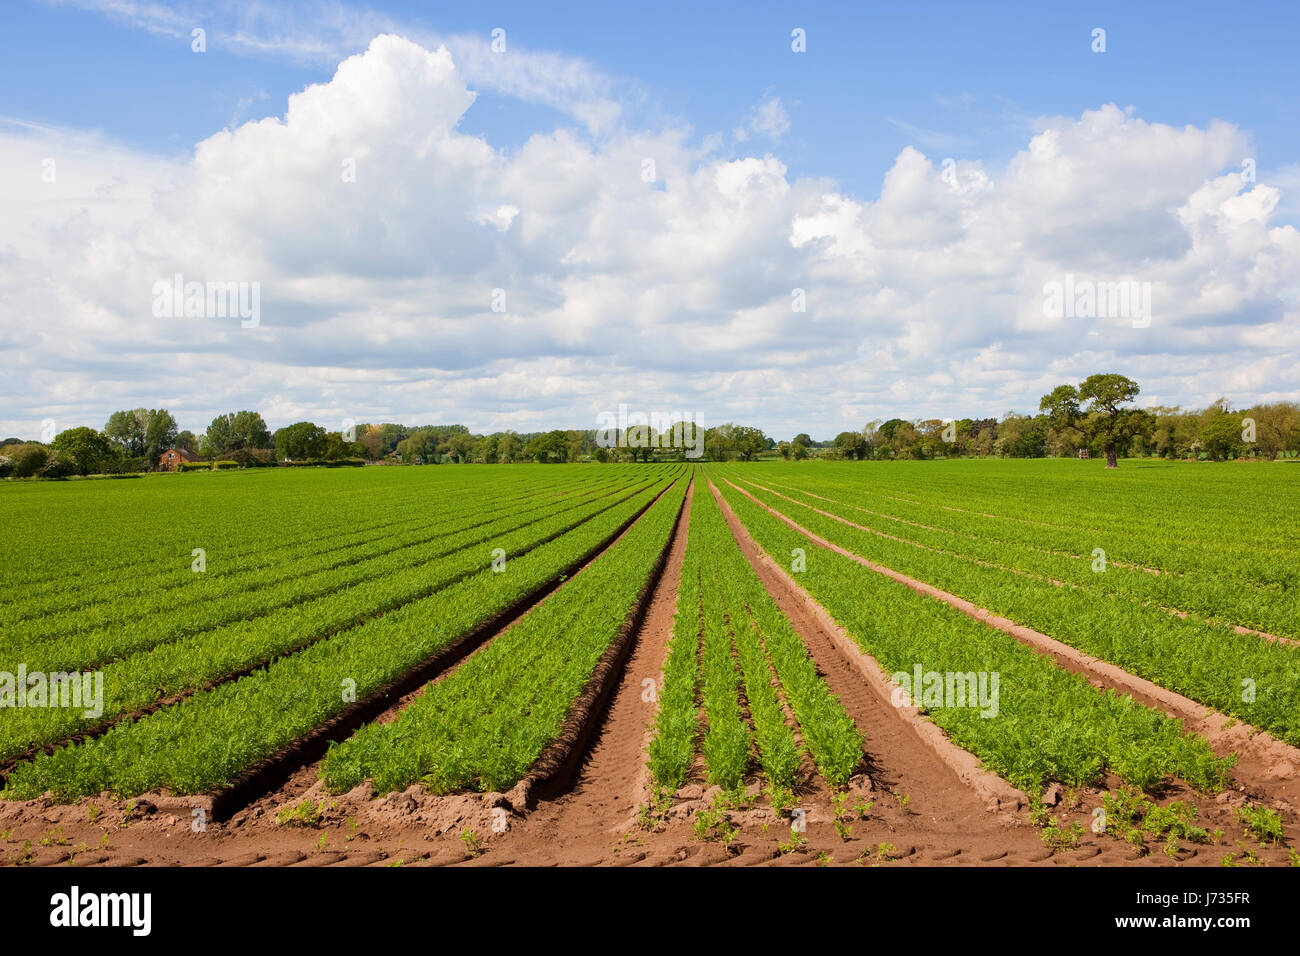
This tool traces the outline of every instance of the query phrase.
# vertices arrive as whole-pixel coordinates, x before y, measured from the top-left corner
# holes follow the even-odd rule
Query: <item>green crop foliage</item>
[[[68,707],[5,708],[0,719],[0,763],[47,745],[58,748],[13,766],[3,796],[75,798],[107,791],[128,797],[163,786],[179,794],[217,790],[559,576],[663,494],[622,539],[403,709],[396,721],[367,727],[330,749],[320,773],[331,790],[372,779],[385,791],[421,783],[438,792],[508,788],[524,776],[556,736],[635,604],[668,540],[689,476],[680,464],[557,467],[268,469],[112,481],[0,484],[0,671],[100,671],[105,689],[102,715]],[[1031,793],[1052,780],[1079,787],[1113,773],[1130,786],[1110,809],[1124,840],[1164,842],[1166,853],[1205,836],[1178,802],[1162,807],[1140,795],[1177,778],[1205,792],[1222,788],[1231,765],[1178,723],[1121,695],[1101,692],[1010,637],[817,545],[773,517],[730,483],[848,551],[943,589],[1300,746],[1300,648],[1233,631],[1237,625],[1300,641],[1299,468],[1283,466],[1193,468],[1161,462],[1129,462],[1117,473],[1075,461],[806,462],[698,466],[678,601],[647,757],[659,817],[701,757],[705,779],[733,793],[759,780],[778,806],[791,801],[810,765],[834,793],[862,768],[864,738],[819,673],[805,645],[740,552],[709,486],[710,478],[764,550],[781,561],[801,547],[809,565],[794,576],[887,671],[994,672],[1001,676],[998,713],[923,702],[923,713],[992,770]],[[1274,814],[1251,809],[1241,822],[1263,843],[1279,839]],[[203,571],[192,569],[194,548],[206,552]],[[496,552],[507,556],[504,574],[490,567]],[[1048,838],[1063,846],[1074,837],[1063,829]]]
[[[1128,698],[1113,693],[1099,694],[1082,677],[1065,671],[1003,632],[997,631],[936,600],[918,594],[841,555],[818,547],[729,485],[720,485],[723,495],[768,554],[787,554],[799,547],[808,549],[808,568],[798,580],[886,671],[911,673],[917,663],[927,672],[1000,674],[1000,698],[997,716],[986,716],[975,707],[948,706],[929,709],[928,716],[960,746],[978,755],[987,767],[1030,793],[1053,779],[1072,786],[1097,782],[1107,770],[1144,789],[1157,788],[1167,777],[1179,777],[1201,790],[1221,790],[1230,764],[1216,757],[1204,739],[1184,734],[1179,723]]]
[[[703,626],[701,597],[702,549],[694,532],[694,512],[692,507],[691,530],[683,560],[672,636],[669,642],[658,703],[654,735],[649,747],[649,767],[652,778],[660,790],[675,791],[684,784],[694,758],[699,737],[698,702],[700,640]]]
[[[346,689],[359,700],[457,640],[463,634],[555,576],[561,568],[590,554],[599,542],[652,501],[683,469],[630,469],[620,482],[623,489],[448,556],[449,564],[417,568],[407,580],[400,573],[373,582],[374,591],[350,590],[335,615],[313,618],[294,608],[305,620],[287,631],[271,630],[265,617],[244,623],[240,641],[213,643],[201,655],[190,641],[201,635],[154,649],[178,681],[202,688],[203,675],[217,676],[288,650],[297,650],[240,679],[205,690],[143,718],[119,724],[98,738],[62,748],[18,765],[10,775],[6,795],[19,796],[51,790],[65,800],[105,790],[134,795],[163,785],[179,793],[198,793],[226,785],[256,761],[271,756],[349,705]],[[81,712],[54,708],[12,711],[48,734],[44,721],[61,716],[75,727]],[[507,573],[493,573],[489,545],[502,547],[509,557]],[[133,686],[123,679],[107,680],[112,665],[105,669],[107,697]],[[143,676],[134,685],[156,698],[158,685]],[[312,636],[304,647],[303,628]],[[9,720],[2,732],[13,735]],[[137,658],[122,660],[123,669]]]
[[[468,789],[505,790],[520,780],[559,732],[566,715],[590,679],[596,665],[625,625],[660,553],[665,550],[685,492],[685,481],[679,481],[608,551],[444,679],[432,684],[391,723],[369,725],[330,751],[321,766],[320,776],[331,791],[342,792],[370,777],[381,793],[402,789],[421,779],[437,793]]]
[[[833,498],[847,494],[819,481],[803,481],[808,493],[781,496],[758,487],[767,483],[733,467],[724,473],[760,500],[816,534],[870,560],[950,592],[1186,696],[1269,731],[1289,743],[1300,744],[1300,649],[1233,632],[1229,624],[1268,624],[1282,633],[1300,633],[1300,604],[1283,568],[1296,565],[1281,556],[1268,581],[1260,576],[1250,584],[1228,572],[1213,588],[1201,586],[1212,573],[1204,568],[1157,574],[1142,569],[1157,556],[1174,568],[1173,554],[1186,549],[1183,528],[1173,521],[1169,531],[1151,533],[1165,540],[1170,551],[1154,552],[1150,544],[1140,550],[1106,551],[1105,572],[1093,572],[1095,541],[1109,541],[1111,536],[1079,531],[1070,542],[1041,540],[1038,524],[1017,524],[1019,536],[1041,544],[1018,546],[985,540],[968,527],[962,534],[931,530],[941,523],[988,521],[958,512],[955,518],[940,504],[924,515],[912,509],[907,524],[881,516],[899,503],[890,498],[868,506],[881,514],[864,514],[858,506]],[[1214,624],[1194,615],[1184,620],[1162,608],[1218,611],[1226,622]],[[1043,554],[1051,542],[1085,558]],[[1286,614],[1262,617],[1254,612],[1268,603]],[[832,513],[863,528],[849,526],[818,511]],[[1237,569],[1238,576],[1254,573],[1244,561]],[[1124,500],[1115,506],[1121,513],[1136,502]],[[1189,588],[1204,599],[1192,602],[1186,592]],[[1134,567],[1115,565],[1122,557]]]
[[[508,555],[522,554],[601,515],[610,515],[634,498],[644,503],[648,491],[635,495],[643,480],[606,494],[588,495],[546,513],[534,510],[483,526],[485,530],[446,536],[428,550],[422,561],[404,553],[382,560],[387,573],[348,585],[346,575],[339,575],[336,585],[315,600],[296,603],[221,627],[170,640],[103,666],[105,698],[103,714],[93,719],[77,708],[19,709],[0,728],[0,758],[17,755],[33,745],[57,742],[84,728],[155,703],[159,699],[200,688],[214,680],[363,625],[374,617],[415,606],[489,566],[492,548],[501,548]],[[78,665],[54,658],[45,669],[76,670]],[[42,669],[29,662],[29,670]]]
[[[700,742],[709,781],[730,789],[738,786],[749,769],[751,745],[756,746],[758,767],[771,789],[785,789],[796,783],[801,756],[781,701],[788,705],[819,771],[833,787],[843,784],[861,762],[861,735],[818,673],[800,637],[777,607],[739,549],[707,482],[697,482],[676,617],[650,755],[650,771],[659,787],[680,788],[693,760],[697,734],[697,713],[701,700],[707,729]],[[743,719],[740,703],[742,691],[749,721]]]

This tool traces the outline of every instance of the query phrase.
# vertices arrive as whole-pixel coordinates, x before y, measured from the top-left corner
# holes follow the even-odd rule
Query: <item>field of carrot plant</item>
[[[48,794],[58,801],[158,793],[247,801],[307,766],[323,794],[342,794],[368,781],[380,796],[416,786],[433,795],[510,791],[605,721],[619,669],[647,638],[643,619],[654,599],[668,602],[661,646],[644,667],[653,707],[635,720],[645,797],[659,808],[694,785],[725,793],[842,794],[872,773],[877,727],[831,688],[827,644],[813,645],[790,600],[808,601],[895,688],[892,706],[915,705],[952,748],[1035,801],[1047,786],[1131,788],[1157,795],[1173,784],[1209,798],[1237,784],[1238,753],[1134,685],[1162,690],[1292,754],[1300,739],[1300,466],[1127,463],[1118,472],[1077,461],[818,462],[519,466],[254,471],[0,486],[0,797],[22,801]],[[1081,655],[1073,667],[1024,637],[1027,632]]]
[[[723,469],[733,495],[739,487],[809,530],[872,561],[928,583],[1295,744],[1300,746],[1300,600],[1300,469],[1285,465],[1209,469],[1137,461],[1109,474],[1080,462],[952,462],[926,469],[826,464],[814,469]]]
[[[680,465],[617,469],[507,469],[501,475],[442,469],[369,469],[345,475],[330,472],[221,475],[61,486],[49,497],[31,496],[26,486],[4,496],[8,526],[30,532],[5,536],[4,626],[0,629],[0,673],[95,673],[102,677],[103,697],[94,707],[24,706],[7,709],[0,725],[0,761],[8,763],[6,795],[19,797],[50,791],[65,799],[107,790],[128,795],[162,787],[181,794],[217,790],[432,657],[557,582],[596,553],[653,504],[651,526],[664,534],[661,517],[684,486]],[[62,542],[58,551],[42,549],[50,539]]]
[[[742,784],[753,762],[769,787],[791,787],[797,782],[801,753],[805,748],[825,781],[841,787],[862,761],[861,735],[825,684],[798,636],[741,554],[712,495],[705,492],[695,496],[672,639],[664,669],[664,687],[649,756],[653,780],[659,787],[677,789],[686,779],[698,748],[703,755],[708,780],[730,790]],[[697,721],[697,700],[703,704],[704,722]],[[784,699],[794,719],[788,722],[780,700]],[[741,699],[748,705],[749,721],[742,719]],[[794,731],[801,731],[803,746],[795,742]]]

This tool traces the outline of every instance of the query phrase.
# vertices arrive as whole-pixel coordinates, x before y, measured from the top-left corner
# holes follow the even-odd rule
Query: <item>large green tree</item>
[[[274,434],[274,442],[276,458],[282,460],[290,459],[295,460],[318,459],[326,457],[327,437],[325,428],[310,422],[303,421],[278,429]]]
[[[1052,431],[1059,435],[1079,433],[1106,455],[1106,468],[1118,468],[1118,449],[1128,447],[1135,438],[1152,434],[1155,421],[1150,414],[1129,405],[1141,391],[1138,383],[1119,373],[1101,373],[1089,376],[1079,386],[1061,385],[1040,400],[1040,410],[1045,412]]]
[[[23,443],[5,445],[3,455],[5,460],[2,471],[16,478],[30,477],[39,473],[50,459],[51,453],[49,448],[38,442],[21,442]]]
[[[272,447],[271,435],[261,414],[251,411],[221,414],[212,420],[204,437],[201,450],[208,457],[217,457],[247,451]]]
[[[1039,411],[1045,413],[1048,421],[1048,437],[1058,452],[1072,445],[1075,446],[1087,440],[1082,425],[1083,416],[1079,389],[1073,385],[1062,384],[1040,399]]]
[[[437,442],[435,434],[429,429],[417,429],[399,441],[394,449],[400,460],[407,463],[412,463],[417,458],[426,463],[430,463],[437,450]]]
[[[380,452],[384,455],[396,451],[399,443],[410,436],[414,432],[402,424],[392,423],[384,423],[379,426],[379,432],[382,444]]]
[[[176,420],[168,410],[137,408],[129,410],[120,410],[111,414],[104,428],[104,435],[111,441],[127,456],[147,459],[150,464],[155,464],[161,453],[174,446],[178,433]]]
[[[1134,380],[1117,373],[1092,374],[1080,384],[1078,391],[1080,400],[1086,403],[1085,431],[1105,451],[1107,468],[1118,468],[1117,453],[1121,445],[1126,446],[1137,435],[1151,432],[1152,422],[1147,414],[1128,405],[1140,394],[1140,386]]]
[[[754,461],[762,451],[767,450],[771,441],[759,428],[748,426],[740,426],[730,422],[706,430],[704,447],[710,459],[724,462],[736,458],[747,461]]]
[[[198,455],[198,440],[192,431],[187,429],[177,433],[174,443],[175,448],[184,450],[192,454]]]
[[[853,459],[860,460],[868,454],[870,447],[866,438],[862,432],[846,431],[838,434],[834,440],[834,445],[841,457],[845,459]]]
[[[177,422],[171,413],[165,409],[152,409],[148,411],[144,433],[145,455],[151,466],[155,465],[163,452],[174,447],[178,432]]]
[[[512,431],[507,431],[500,436],[497,447],[497,455],[499,463],[513,463],[523,452],[523,447],[518,434]]]
[[[1259,404],[1243,412],[1243,416],[1255,424],[1256,439],[1254,443],[1257,453],[1276,459],[1280,453],[1300,448],[1300,405],[1294,402],[1280,402],[1271,404]]]
[[[104,434],[127,455],[134,457],[143,457],[144,453],[145,432],[147,424],[147,410],[141,408],[132,410],[119,410],[111,414],[104,427]]]
[[[115,447],[104,434],[92,428],[81,426],[60,432],[53,440],[51,447],[72,462],[79,474],[84,475],[103,472],[111,466],[116,456]]]
[[[476,442],[473,436],[467,433],[461,432],[451,434],[443,438],[438,445],[438,450],[444,459],[449,459],[455,463],[461,463],[469,460],[474,451]]]
[[[1029,458],[1042,457],[1046,450],[1046,437],[1043,418],[1008,413],[999,425],[998,436],[994,445],[996,451],[1004,457]]]
[[[737,453],[742,460],[747,461],[756,460],[761,452],[767,449],[769,440],[767,436],[758,428],[750,426],[732,426],[731,435]],[[792,455],[794,452],[794,443],[792,443]]]
[[[325,448],[323,457],[328,460],[339,460],[347,458],[362,458],[366,452],[360,442],[347,442],[342,432],[328,432],[325,437]]]
[[[1246,448],[1246,443],[1243,439],[1242,415],[1224,412],[1211,419],[1202,427],[1200,436],[1202,448],[1212,460],[1224,460],[1242,455]]]
[[[539,434],[527,444],[527,454],[540,463],[563,463],[566,459],[568,450],[565,431],[560,430],[555,430]]]

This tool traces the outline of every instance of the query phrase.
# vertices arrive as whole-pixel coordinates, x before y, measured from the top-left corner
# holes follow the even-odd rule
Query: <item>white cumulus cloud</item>
[[[1299,233],[1275,222],[1288,184],[1248,183],[1240,173],[1249,138],[1229,123],[1175,129],[1109,104],[1075,117],[1050,117],[1002,170],[966,158],[949,165],[910,146],[899,154],[873,198],[846,194],[831,180],[792,177],[777,155],[722,155],[686,128],[631,129],[610,109],[595,124],[541,131],[510,152],[460,130],[476,91],[456,50],[385,33],[340,63],[332,79],[291,96],[282,114],[215,133],[182,158],[143,157],[86,133],[0,124],[0,263],[1,429],[33,434],[42,419],[100,425],[113,408],[163,404],[196,429],[221,410],[261,408],[275,426],[298,418],[466,422],[477,429],[594,425],[596,413],[621,401],[754,422],[779,431],[845,428],[844,409],[861,416],[993,414],[1032,407],[1056,383],[1113,368],[1136,377],[1154,401],[1202,402],[1234,389],[1237,399],[1300,397]],[[1066,276],[1152,283],[1150,327],[1115,318],[1067,321],[1043,318],[1043,286]],[[189,280],[258,282],[262,321],[247,330],[236,320],[155,318],[150,307],[155,282],[179,273]],[[760,104],[752,127],[776,142],[790,123],[778,98]],[[532,85],[583,86],[534,69]],[[57,179],[42,181],[44,159],[55,159]]]

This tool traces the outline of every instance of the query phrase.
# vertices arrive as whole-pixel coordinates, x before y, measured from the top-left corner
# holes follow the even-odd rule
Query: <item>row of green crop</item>
[[[502,573],[485,568],[437,591],[315,643],[241,679],[200,692],[144,718],[118,725],[99,738],[68,746],[15,766],[3,795],[21,800],[50,790],[64,800],[108,790],[125,796],[164,786],[178,793],[200,793],[229,784],[254,763],[273,755],[347,707],[351,699],[364,699],[546,583],[563,568],[590,555],[621,525],[638,513],[668,482],[661,482],[658,487],[602,512],[576,528],[510,560]]]
[[[347,490],[321,489],[330,507],[322,508],[289,492],[293,479],[260,484],[264,497],[275,505],[262,514],[230,514],[215,538],[203,529],[210,510],[221,514],[245,489],[228,487],[225,496],[197,493],[176,504],[180,514],[142,504],[165,543],[160,565],[156,546],[132,542],[129,523],[118,512],[96,517],[108,523],[112,536],[121,535],[121,553],[134,556],[136,567],[100,571],[71,545],[62,557],[63,577],[44,586],[0,591],[8,600],[0,604],[0,620],[10,622],[56,610],[71,610],[95,603],[128,600],[144,595],[159,595],[167,590],[239,575],[251,581],[276,573],[300,560],[426,526],[445,513],[458,513],[466,507],[515,499],[543,500],[614,480],[612,475],[588,472],[586,477],[562,474],[549,481],[540,478],[513,482],[489,481],[480,487],[470,480],[446,481],[431,488],[414,479],[410,488],[376,488],[363,507],[357,507]],[[203,575],[191,571],[193,548],[201,546],[209,559]],[[347,517],[321,522],[317,512],[331,513],[340,499],[347,503]],[[67,570],[71,566],[77,570],[78,589],[66,588]],[[643,473],[642,481],[655,477]]]
[[[33,746],[54,743],[84,729],[149,706],[160,700],[200,688],[215,680],[307,646],[413,604],[427,604],[429,597],[464,579],[480,575],[493,562],[492,548],[471,545],[419,566],[405,568],[302,604],[160,645],[108,664],[101,669],[104,687],[103,713],[92,717],[75,708],[26,708],[9,711],[0,728],[0,759],[22,754]],[[562,535],[590,526],[602,526],[613,517],[645,504],[659,484],[646,490],[593,500],[568,512],[552,515],[505,533],[490,543],[505,552],[507,573],[524,553]],[[509,573],[495,574],[496,579],[507,579]]]
[[[1300,656],[1295,648],[1234,632],[1232,627],[1176,617],[1158,608],[1079,588],[1059,587],[1047,581],[978,564],[971,559],[936,553],[849,526],[780,497],[753,488],[754,495],[778,510],[790,511],[802,526],[868,559],[948,591],[1188,697],[1264,729],[1293,744],[1300,744]]]
[[[183,600],[187,606],[238,590],[255,590],[313,571],[340,565],[433,536],[448,528],[465,529],[460,514],[472,505],[480,523],[490,519],[493,514],[531,502],[553,500],[552,494],[567,494],[573,482],[523,490],[502,487],[491,494],[474,494],[469,488],[447,498],[433,515],[420,510],[363,526],[345,529],[288,547],[274,548],[250,564],[247,556],[232,562],[232,555],[205,549],[203,573],[194,572],[192,553],[179,558],[167,572],[153,575],[120,575],[96,585],[79,582],[80,586],[16,599],[0,607],[0,643],[4,632],[20,626],[28,636],[74,632],[148,613]]]
[[[732,634],[720,607],[720,592],[717,580],[706,560],[701,588],[704,629],[701,658],[701,695],[707,728],[701,745],[709,781],[730,790],[740,784],[749,767],[752,731],[743,718],[740,705],[741,679],[734,660]],[[698,512],[693,511],[693,524],[703,520],[704,510],[702,506]],[[695,499],[702,504],[704,495]]]
[[[1180,723],[1115,692],[1099,693],[1082,677],[1064,670],[1001,631],[992,629],[942,602],[920,595],[846,557],[817,546],[724,482],[720,483],[723,495],[764,550],[783,562],[798,548],[807,551],[807,568],[794,576],[849,634],[890,673],[975,674],[998,675],[996,708],[932,703],[924,712],[960,746],[977,755],[988,768],[1030,792],[1050,780],[1072,785],[1094,784],[1110,771],[1129,783],[1150,789],[1176,777],[1203,791],[1221,790],[1231,763],[1217,758],[1203,738],[1184,734]]]
[[[803,741],[823,778],[833,787],[844,784],[861,763],[863,738],[837,698],[830,691],[798,633],[777,606],[743,557],[734,548],[721,552],[734,567],[728,578],[736,594],[743,598],[757,628],[800,729]]]
[[[70,633],[44,628],[24,627],[0,637],[0,662],[24,659],[29,668],[46,670],[94,668],[122,656],[236,622],[247,621],[336,593],[340,590],[429,563],[444,555],[481,543],[523,526],[579,508],[598,498],[586,496],[567,500],[564,507],[557,508],[550,502],[530,508],[507,507],[480,515],[471,506],[405,541],[398,539],[369,557],[363,552],[339,563],[335,554],[318,568],[299,564],[299,574],[272,585],[248,587],[240,580],[209,594],[208,600],[190,600],[183,591],[184,603],[173,607],[174,595],[159,605],[134,606],[125,621],[114,617],[115,609],[106,609],[103,620],[95,618]],[[608,489],[593,489],[596,495]]]
[[[175,570],[179,557],[188,557],[195,541],[229,556],[233,565],[246,556],[258,561],[280,549],[321,540],[370,516],[419,513],[430,495],[471,482],[392,482],[383,468],[344,472],[286,471],[249,472],[216,476],[212,481],[184,482],[158,477],[130,482],[87,482],[33,486],[27,495],[0,494],[0,510],[13,532],[0,542],[0,590],[6,597],[64,591],[70,566],[85,585],[92,586],[133,575],[141,578]]]
[[[763,775],[772,786],[791,787],[796,782],[802,755],[778,697],[771,666],[749,612],[718,564],[709,562],[711,582],[709,593],[717,595],[721,619],[732,634],[732,642],[743,679],[745,697],[756,744],[758,762]],[[729,551],[735,554],[733,543]]]
[[[919,521],[938,514],[967,517],[995,536],[1014,528],[1029,532],[1053,549],[1083,554],[1100,547],[1115,559],[1176,572],[1196,570],[1256,584],[1294,586],[1300,581],[1300,555],[1294,545],[1300,522],[1294,503],[1300,493],[1300,472],[1285,466],[1187,468],[1163,463],[1132,463],[1110,472],[1085,462],[983,462],[829,464],[796,468],[776,466],[759,469],[763,477],[818,491],[815,485],[831,489],[830,496]]]
[[[369,725],[329,752],[319,772],[328,789],[343,792],[369,777],[381,794],[402,789],[420,780],[439,793],[470,789],[506,791],[523,777],[557,736],[577,697],[589,683],[595,667],[627,623],[659,557],[665,550],[684,497],[684,482],[677,483],[607,552],[444,679],[432,684],[391,723]]]
[[[772,600],[737,546],[712,494],[706,489],[695,497],[679,602],[650,753],[650,773],[658,786],[676,790],[686,778],[694,755],[697,674],[707,726],[701,745],[709,780],[729,789],[740,784],[750,764],[751,731],[742,718],[738,697],[743,686],[761,770],[771,784],[788,788],[795,783],[802,756],[777,693],[784,695],[820,773],[835,787],[845,782],[861,760],[861,736],[818,672],[800,638]],[[702,650],[698,667],[693,659]]]
[[[659,707],[654,726],[654,735],[649,747],[649,768],[656,786],[673,790],[680,788],[685,782],[694,760],[700,727],[697,693],[700,679],[700,641],[703,628],[702,591],[704,548],[695,530],[694,505],[691,501],[688,537],[681,568],[672,635],[669,640],[658,697]]]
[[[1287,574],[1295,574],[1294,551],[1285,546],[1288,524],[1294,529],[1294,520],[1278,514],[1270,496],[1284,491],[1287,483],[1282,471],[1236,470],[1241,482],[1229,485],[1212,480],[1216,470],[1167,468],[1155,477],[1138,468],[1109,473],[1071,469],[1067,476],[1043,476],[1022,464],[1020,473],[1002,475],[995,480],[980,469],[947,468],[938,473],[906,471],[909,483],[876,471],[853,478],[839,472],[807,474],[816,481],[838,489],[846,500],[861,501],[908,518],[936,510],[977,519],[994,531],[1017,526],[1057,540],[1091,542],[1114,556],[1170,571],[1231,569],[1245,579],[1265,583],[1277,580],[1278,568],[1270,555],[1282,555]],[[1234,525],[1244,532],[1206,553]]]
[[[88,588],[132,578],[181,577],[189,570],[192,548],[201,547],[223,559],[214,571],[276,565],[279,551],[318,544],[353,528],[437,513],[445,499],[485,497],[512,490],[520,493],[566,480],[595,481],[610,479],[602,470],[560,465],[553,469],[506,466],[501,471],[482,469],[263,470],[213,476],[212,481],[186,482],[159,477],[131,482],[44,483],[31,489],[0,488],[0,519],[8,533],[0,538],[0,602],[66,591],[68,576],[75,573],[81,586]]]
[[[886,534],[900,537],[922,546],[1067,583],[1101,593],[1114,594],[1284,636],[1300,636],[1300,603],[1295,600],[1295,588],[1276,583],[1267,585],[1248,583],[1227,573],[1211,573],[1200,569],[1177,573],[1153,573],[1141,567],[1123,563],[1103,549],[1098,555],[1083,541],[1075,542],[1081,553],[1050,549],[1036,532],[1028,527],[1004,531],[997,537],[981,533],[979,518],[931,512],[907,521],[828,496],[821,485],[789,489],[770,486],[801,502]],[[769,487],[747,478],[743,483],[750,488]]]

